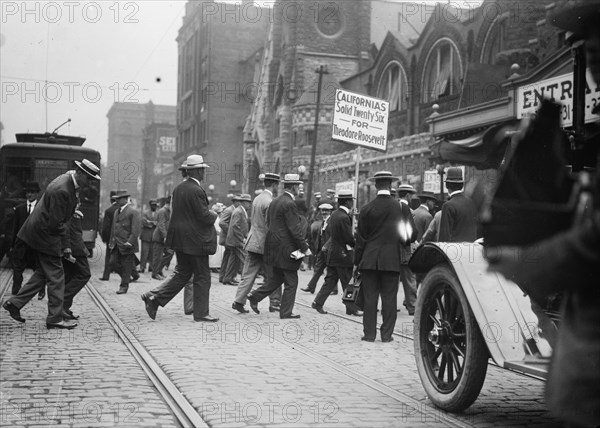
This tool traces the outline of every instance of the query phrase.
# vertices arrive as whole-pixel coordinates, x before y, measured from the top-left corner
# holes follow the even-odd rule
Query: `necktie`
[[[27,211],[28,215],[31,214],[31,203],[28,203],[28,207]]]

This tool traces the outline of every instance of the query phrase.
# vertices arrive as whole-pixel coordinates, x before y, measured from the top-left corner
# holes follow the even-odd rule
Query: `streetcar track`
[[[180,391],[136,337],[125,325],[90,281],[85,287],[92,300],[96,305],[118,335],[138,364],[141,367],[157,390],[159,394],[171,411],[181,426],[186,427],[207,427],[209,426],[202,418],[193,406],[183,395]]]
[[[274,341],[287,347],[288,348],[301,353],[317,361],[321,364],[329,367],[346,376],[403,404],[414,408],[419,413],[423,413],[422,407],[424,405],[437,412],[436,418],[452,427],[461,427],[459,428],[473,427],[474,425],[465,423],[452,415],[425,402],[417,400],[409,395],[396,390],[367,376],[352,371],[343,365],[310,349],[304,345],[294,342],[293,346],[284,340],[273,336]],[[239,319],[226,308],[218,304],[212,304],[211,307],[229,319],[239,322]],[[337,315],[342,318],[346,318],[339,315]]]

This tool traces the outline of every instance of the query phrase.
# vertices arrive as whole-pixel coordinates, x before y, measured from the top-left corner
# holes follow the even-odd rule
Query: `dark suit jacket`
[[[20,229],[29,215],[27,212],[27,201],[26,203],[18,205],[14,207],[13,228],[13,235],[12,233],[13,241],[12,243],[14,247],[14,242]]]
[[[474,242],[477,238],[477,220],[478,216],[476,207],[473,201],[467,197],[462,192],[452,196],[442,207],[442,213],[440,222],[439,239],[440,242]]]
[[[77,203],[77,194],[70,171],[54,179],[48,186],[36,205],[34,210],[25,221],[17,236],[33,249],[39,252],[50,255],[61,256],[63,250],[66,246],[67,223],[74,213]]]
[[[118,208],[115,212],[113,220],[113,227],[109,246],[112,250],[116,246],[121,254],[132,254],[139,251],[139,245],[138,240],[141,227],[141,221],[139,212],[130,205],[126,205],[121,212]],[[130,243],[132,245],[126,245],[126,242]]]
[[[422,206],[420,206],[413,211],[413,216],[415,225],[417,229],[417,241],[421,241],[431,222],[433,218],[431,214],[428,209]]]
[[[102,225],[101,238],[104,243],[109,243],[111,236],[114,213],[119,207],[116,203],[114,203],[105,210]]]
[[[307,220],[298,211],[296,204],[289,194],[284,192],[283,194],[273,200],[269,207],[267,220],[269,229],[267,233],[265,245],[265,256],[267,264],[281,269],[292,270],[298,270],[301,264],[301,260],[295,260],[290,257],[291,253],[297,250],[304,252],[308,251],[308,245],[305,238],[307,227]]]
[[[353,267],[354,250],[347,250],[346,244],[353,248],[355,245],[355,240],[352,233],[352,221],[350,215],[340,208],[332,213],[328,221],[328,225],[326,229],[330,238],[330,242],[327,252],[327,266],[340,267]]]
[[[399,272],[403,263],[402,256],[406,249],[401,240],[398,226],[401,221],[412,223],[412,215],[408,206],[403,206],[396,200],[390,196],[384,195],[378,195],[375,199],[361,209],[359,216],[357,242],[354,264],[360,269]],[[413,227],[413,232],[408,242],[416,240],[416,228]]]
[[[151,209],[147,209],[142,216],[142,227],[140,235],[140,239],[143,241],[150,242],[152,241],[153,232],[157,225],[157,211],[152,211]]]
[[[209,210],[207,196],[204,190],[194,179],[188,178],[175,187],[172,197],[172,211],[165,246],[179,252],[191,255],[213,255],[216,249],[212,249],[212,243],[216,238],[216,230],[214,225],[217,215]]]

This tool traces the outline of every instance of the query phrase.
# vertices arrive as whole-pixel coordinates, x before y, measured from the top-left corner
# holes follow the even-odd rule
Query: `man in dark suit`
[[[135,268],[135,255],[139,250],[139,245],[138,241],[140,232],[141,225],[140,214],[129,202],[130,193],[126,192],[121,194],[116,195],[115,198],[118,208],[114,213],[110,244],[111,254],[111,268],[119,274],[121,278],[120,286],[116,293],[119,294],[126,294],[132,277],[132,272]]]
[[[351,191],[347,190],[341,190],[337,196],[337,199],[339,208],[331,214],[327,226],[329,241],[325,255],[325,261],[327,268],[327,272],[324,283],[312,304],[312,308],[323,314],[327,313],[323,308],[324,303],[333,290],[337,289],[337,284],[339,280],[342,285],[342,289],[345,290],[350,281],[352,274],[355,241],[352,231],[352,224],[351,213],[354,197]],[[347,307],[346,314],[359,316],[363,314],[356,308]]]
[[[446,187],[448,188],[450,200],[445,203],[442,207],[442,212],[440,221],[439,238],[439,242],[474,242],[477,238],[477,224],[478,218],[477,209],[474,203],[471,199],[464,195],[463,190],[464,183],[462,170],[457,167],[450,167],[446,174]]]
[[[110,243],[114,213],[119,207],[114,198],[118,194],[127,192],[124,190],[110,190],[110,197],[111,205],[105,210],[102,222],[101,237],[102,241],[106,244],[106,250],[104,264],[104,270],[100,280],[104,281],[108,281],[110,278],[111,269],[110,262],[111,253],[109,244]]]
[[[23,277],[23,273],[26,268],[34,270],[36,266],[35,257],[35,251],[16,236],[27,218],[36,206],[39,196],[40,188],[38,183],[32,182],[25,185],[26,202],[14,207],[13,238],[12,249],[13,277],[12,294],[17,295],[22,285]],[[38,293],[38,299],[42,299],[45,295],[45,287]]]
[[[142,216],[142,227],[140,235],[141,245],[140,268],[140,273],[144,273],[147,265],[149,265],[150,271],[152,267],[152,239],[153,233],[157,225],[157,210],[158,204],[156,199],[151,199],[149,202],[149,208],[145,210]]]
[[[72,251],[66,244],[67,223],[73,215],[77,206],[79,190],[87,186],[90,179],[100,180],[99,168],[85,158],[82,162],[75,161],[77,169],[61,175],[52,181],[47,187],[34,210],[26,220],[17,236],[36,251],[37,265],[35,272],[18,294],[5,302],[3,306],[9,312],[11,317],[20,322],[26,321],[20,316],[20,311],[43,286],[47,284],[48,294],[48,314],[46,322],[48,328],[65,328],[70,329],[76,327],[77,323],[71,320],[64,320],[63,313],[63,305],[65,282],[64,272],[61,257],[69,257]]]
[[[186,162],[187,179],[175,187],[172,198],[172,214],[165,245],[175,251],[177,259],[177,264],[174,274],[165,282],[155,289],[141,296],[149,316],[154,320],[159,306],[164,306],[184,288],[189,279],[193,276],[193,313],[194,321],[217,322],[218,318],[212,317],[209,313],[209,304],[211,280],[209,265],[209,255],[216,253],[216,231],[214,224],[217,218],[217,214],[208,208],[208,199],[206,193],[200,184],[204,177],[204,171],[208,166],[201,155],[189,155]]]
[[[424,193],[417,195],[420,201],[420,205],[413,212],[414,221],[417,229],[417,241],[420,242],[422,241],[424,235],[433,219],[432,211],[436,200],[432,193]]]
[[[411,243],[416,239],[416,230],[411,230],[412,216],[409,212],[403,211],[403,207],[391,194],[391,183],[398,179],[393,177],[391,172],[385,171],[379,171],[371,180],[375,182],[377,197],[361,209],[358,222],[356,253],[354,262],[362,278],[362,288],[364,295],[363,335],[362,340],[373,342],[376,336],[377,316],[377,303],[381,295],[383,321],[381,327],[381,338],[383,342],[389,342],[393,340],[392,336],[397,316],[397,293],[402,260],[401,247]]]
[[[272,269],[265,284],[252,292],[247,297],[251,308],[255,313],[259,314],[258,303],[269,295],[284,283],[284,289],[281,301],[280,312],[280,319],[299,318],[301,317],[292,313],[298,284],[298,270],[304,256],[311,255],[306,239],[307,221],[299,212],[294,200],[299,190],[299,186],[302,182],[297,174],[286,174],[283,181],[284,187],[284,193],[272,201],[268,213],[268,230],[265,245],[265,254],[266,262]]]
[[[326,256],[326,252],[323,248],[329,237],[328,225],[333,208],[333,203],[326,200],[319,205],[319,209],[321,213],[321,221],[317,220],[311,227],[312,241],[312,246],[311,250],[316,254],[316,258],[313,275],[306,287],[300,290],[314,294],[318,281],[323,274],[327,265]],[[337,286],[333,290],[337,295]]]

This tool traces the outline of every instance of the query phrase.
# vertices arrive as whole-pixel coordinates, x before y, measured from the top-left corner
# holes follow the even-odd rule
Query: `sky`
[[[68,119],[72,120],[58,131],[63,134],[85,136],[87,140],[85,145],[100,152],[103,159],[107,159],[108,112],[114,101],[147,103],[150,99],[156,104],[176,105],[177,73],[177,36],[185,10],[185,1],[113,1],[1,1],[0,24],[0,121],[3,125],[2,143],[14,142],[15,133],[52,131]]]

